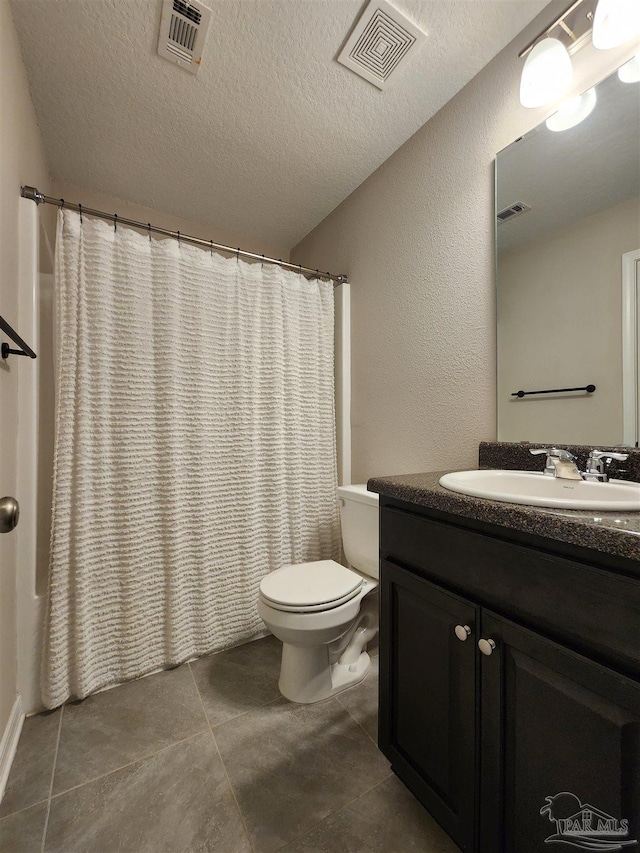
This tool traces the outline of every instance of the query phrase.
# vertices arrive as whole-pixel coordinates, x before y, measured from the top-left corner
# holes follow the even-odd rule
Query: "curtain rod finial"
[[[25,198],[29,199],[33,201],[38,205],[44,202],[45,198],[44,194],[39,192],[36,188],[26,185],[21,187],[21,196]]]

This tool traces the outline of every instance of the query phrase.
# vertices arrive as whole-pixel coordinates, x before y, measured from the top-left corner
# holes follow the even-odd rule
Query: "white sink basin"
[[[608,483],[572,480],[552,477],[536,472],[497,470],[472,470],[447,474],[440,478],[440,485],[452,491],[472,496],[511,503],[566,509],[607,511],[640,511],[640,483],[610,479]]]

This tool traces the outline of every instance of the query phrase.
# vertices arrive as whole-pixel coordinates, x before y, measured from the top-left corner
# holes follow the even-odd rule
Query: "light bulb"
[[[549,130],[556,132],[563,131],[576,126],[585,119],[592,111],[596,104],[596,90],[592,88],[583,94],[569,99],[561,104],[556,112],[546,121],[546,125]]]
[[[618,76],[621,81],[625,83],[632,83],[640,81],[640,52],[638,54],[618,69]]]
[[[520,88],[520,101],[523,106],[530,108],[536,108],[552,102],[561,97],[570,85],[573,71],[570,57],[565,47],[559,40],[552,38],[545,38],[534,46],[528,56],[523,69]]]
[[[592,37],[593,45],[598,49],[608,49],[616,47],[635,37],[640,31],[640,2],[636,0],[599,0],[594,16]]]

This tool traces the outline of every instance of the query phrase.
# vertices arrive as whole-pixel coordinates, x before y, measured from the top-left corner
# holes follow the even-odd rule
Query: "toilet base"
[[[363,650],[356,662],[348,664],[335,663],[330,665],[328,646],[310,647],[283,643],[281,671],[278,685],[282,695],[293,702],[307,704],[318,702],[328,698],[354,685],[365,678],[371,666],[369,654]]]

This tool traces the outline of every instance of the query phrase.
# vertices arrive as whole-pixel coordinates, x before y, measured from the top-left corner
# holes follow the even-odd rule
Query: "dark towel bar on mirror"
[[[525,391],[521,390],[517,392],[512,392],[511,396],[515,396],[521,398],[529,395],[544,394],[561,393],[577,391],[585,391],[589,393],[595,392],[597,386],[590,384],[586,386],[557,389],[553,389],[534,391]]]
[[[34,359],[37,357],[35,352],[29,346],[18,334],[4,318],[0,315],[0,330],[10,337],[11,339],[20,349],[12,349],[8,343],[3,342],[0,348],[2,359],[7,359],[9,355],[17,355],[26,356]]]

